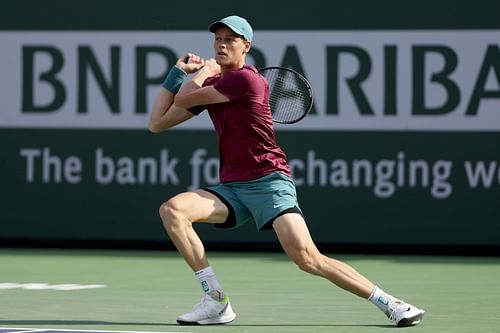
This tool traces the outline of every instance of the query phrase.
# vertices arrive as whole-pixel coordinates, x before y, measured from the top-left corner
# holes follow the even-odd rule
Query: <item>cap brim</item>
[[[226,27],[238,35],[242,37],[246,40],[246,39],[243,32],[233,26],[227,24],[219,21],[212,23],[209,28],[209,31],[213,33],[215,33],[216,30],[221,27]]]
[[[209,28],[209,31],[213,33],[219,28],[222,27],[227,27],[231,29],[231,30],[233,29],[226,24],[218,21],[213,23],[212,23]]]

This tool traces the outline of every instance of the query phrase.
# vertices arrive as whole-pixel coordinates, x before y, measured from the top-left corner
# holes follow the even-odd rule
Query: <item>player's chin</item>
[[[218,55],[220,54],[216,55],[215,59],[217,63],[217,64],[222,65],[227,65],[230,61],[229,57],[226,55]]]

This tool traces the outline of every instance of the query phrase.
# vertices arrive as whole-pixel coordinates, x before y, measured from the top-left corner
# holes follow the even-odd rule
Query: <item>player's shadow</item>
[[[393,328],[393,325],[385,325],[363,324],[282,324],[276,323],[278,324],[228,324],[228,326],[241,327],[293,327],[297,328],[304,327],[304,328],[311,327],[321,328],[322,327],[326,328],[331,327],[368,327],[389,328]]]
[[[160,326],[167,327],[171,326],[180,327],[177,323],[166,322],[164,323],[142,322],[117,322],[90,320],[0,320],[0,325],[29,326],[34,326],[39,325],[43,326],[58,325],[69,325],[67,326],[80,325],[84,326],[87,325],[116,326],[152,326],[156,327]],[[261,324],[257,323],[253,324],[243,324],[231,323],[226,326],[239,327],[293,327],[297,328],[304,327],[314,327],[318,328],[323,327],[327,328],[330,327],[376,327],[381,328],[394,327],[391,325],[382,325],[360,324],[294,324],[286,323],[288,324],[281,324],[277,323],[273,324]],[[65,331],[65,328],[51,328],[51,332],[60,331]],[[113,332],[108,329],[102,331]],[[78,330],[73,329],[70,331],[74,332]],[[39,327],[36,329],[44,329]],[[86,330],[82,329],[82,333]]]

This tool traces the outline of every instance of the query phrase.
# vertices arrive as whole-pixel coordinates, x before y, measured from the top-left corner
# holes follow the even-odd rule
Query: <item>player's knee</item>
[[[312,274],[316,274],[317,270],[317,261],[313,255],[308,251],[306,249],[303,249],[296,251],[292,258],[294,262],[301,270]]]
[[[164,227],[168,230],[173,230],[181,226],[182,221],[186,219],[182,218],[183,214],[182,203],[175,197],[165,202],[160,206],[159,213],[163,222]]]

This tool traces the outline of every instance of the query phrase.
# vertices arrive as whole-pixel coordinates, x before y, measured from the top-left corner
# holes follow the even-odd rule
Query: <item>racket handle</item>
[[[190,56],[188,55],[186,56],[185,56],[183,60],[185,64],[186,63],[187,64],[190,58]]]

